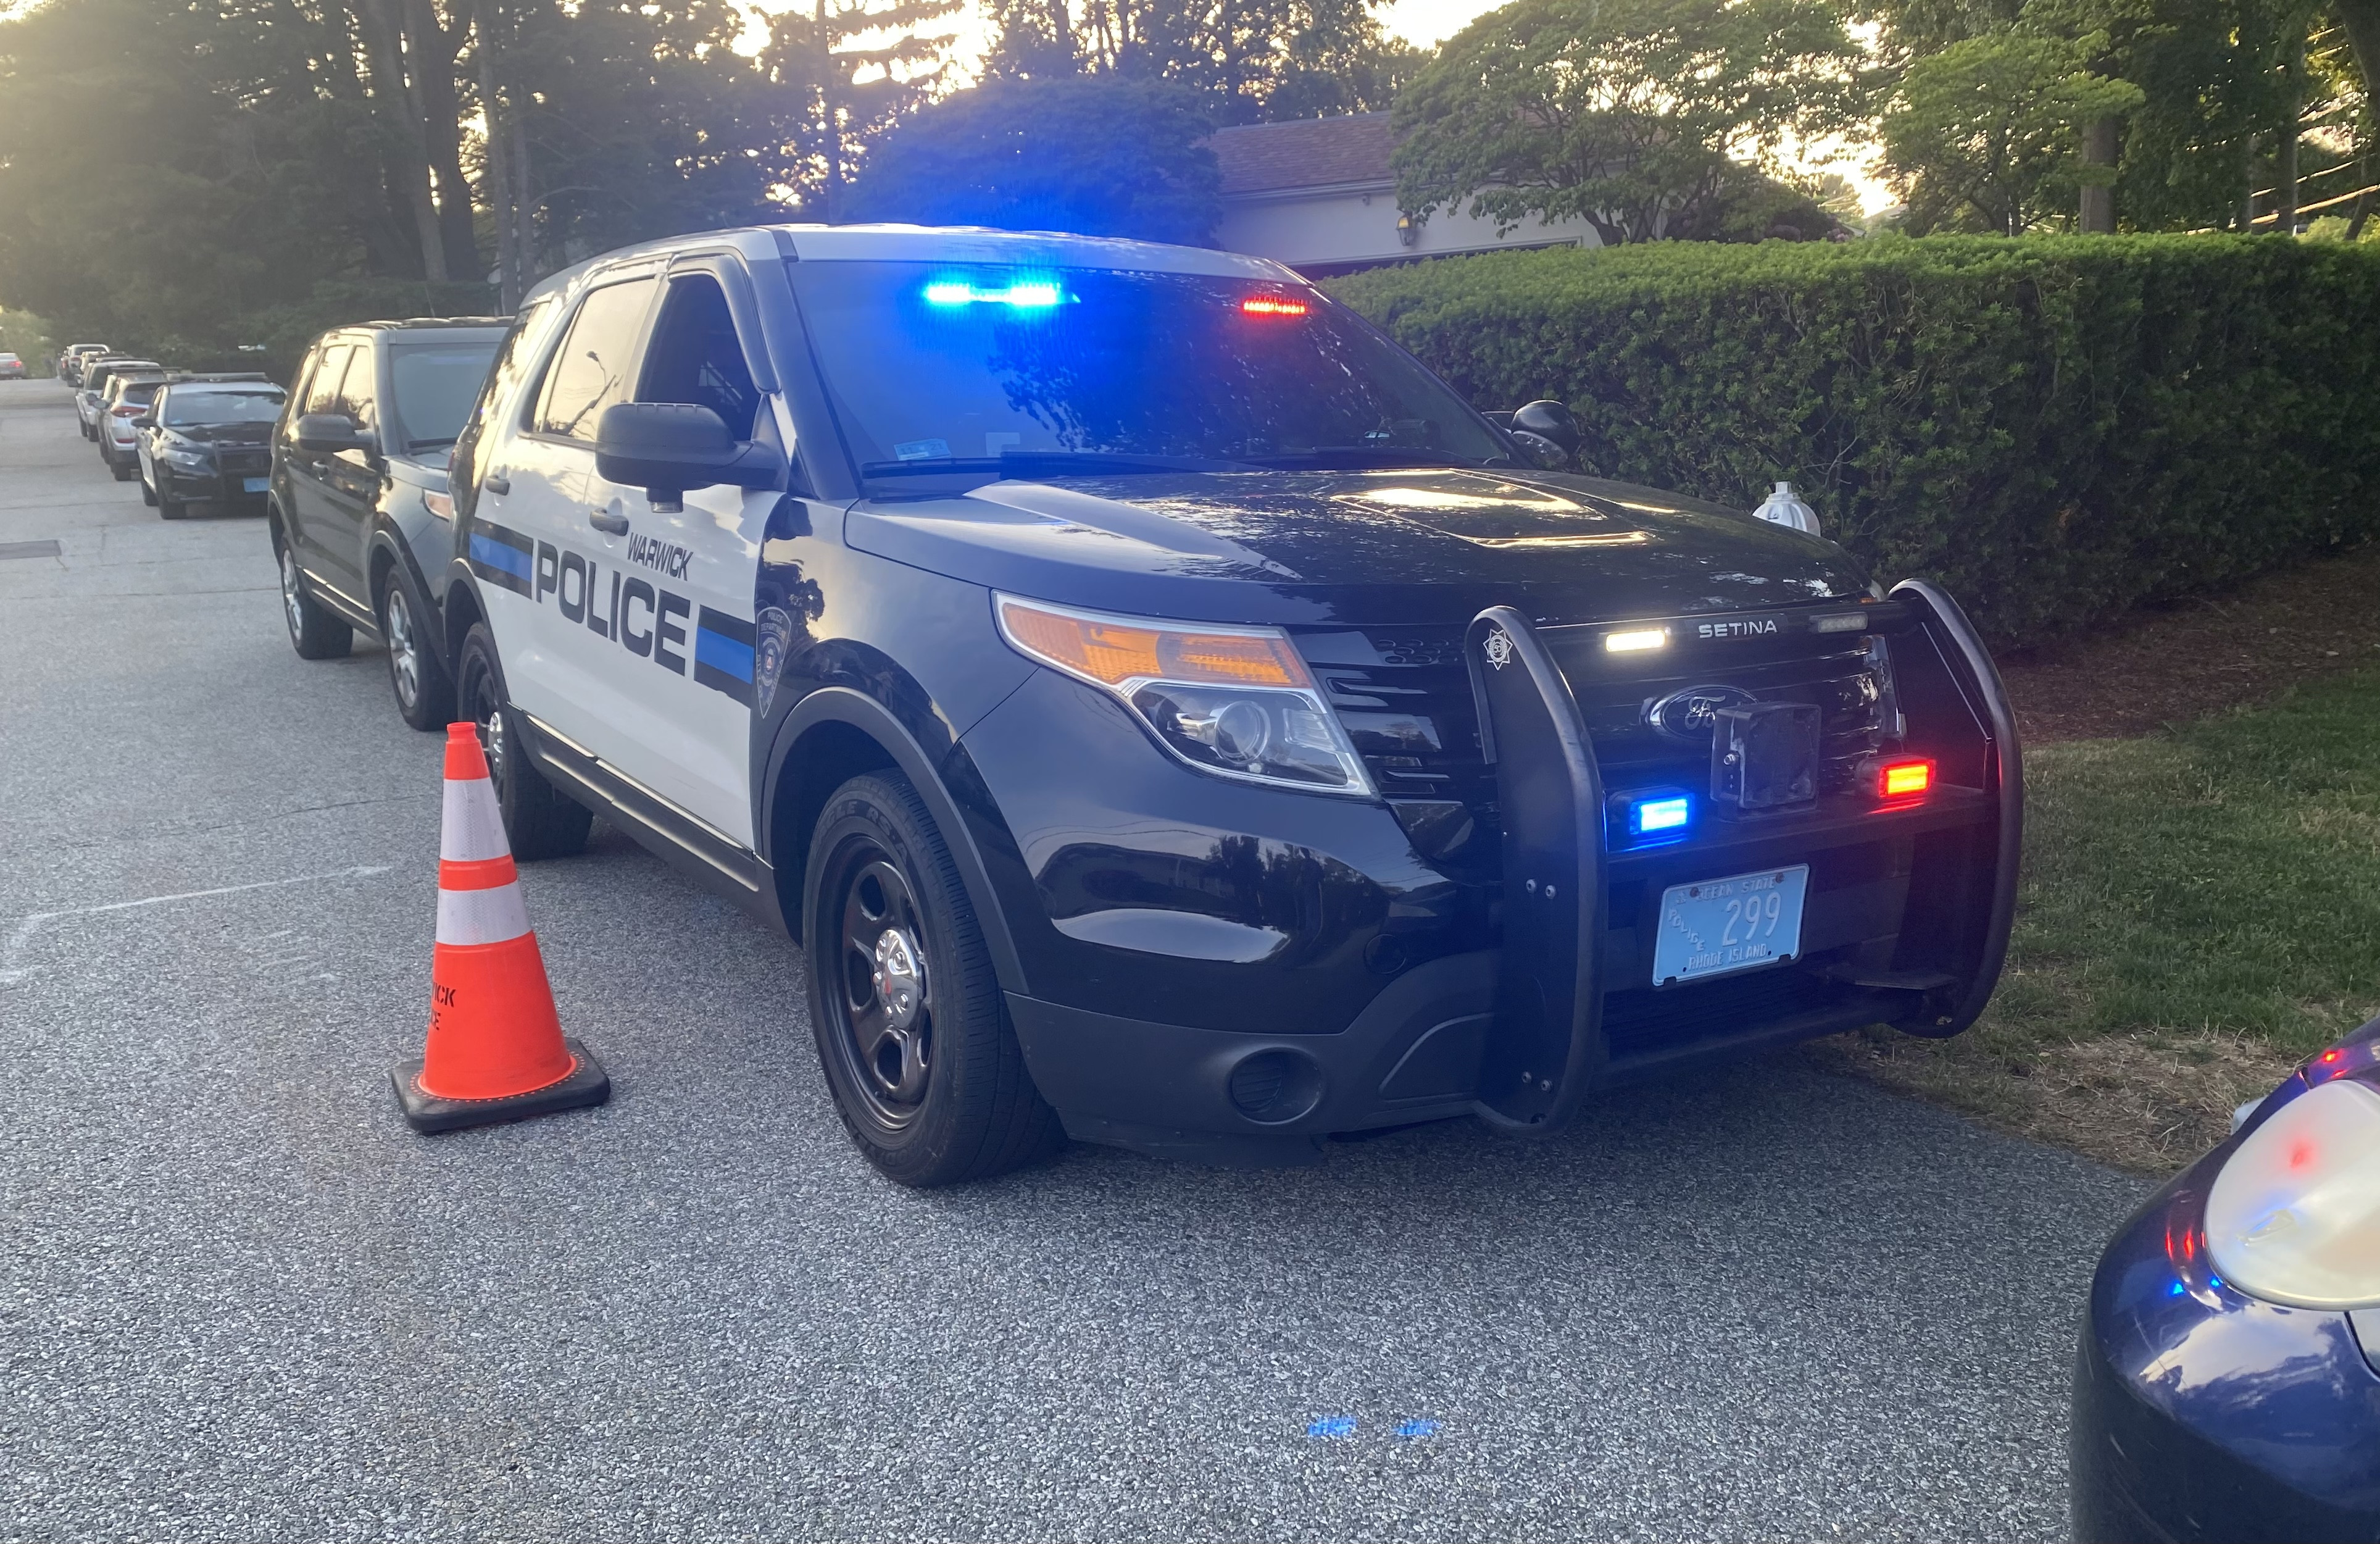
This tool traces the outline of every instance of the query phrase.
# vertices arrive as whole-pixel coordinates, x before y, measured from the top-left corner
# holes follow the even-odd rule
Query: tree
[[[925,107],[883,139],[854,196],[859,217],[1075,232],[1184,243],[1208,243],[1220,213],[1218,164],[1203,142],[1214,128],[1192,92],[1177,86],[1104,77],[988,81]]]
[[[1187,89],[1217,124],[1235,124],[1386,109],[1424,61],[1421,52],[1389,37],[1373,12],[1381,0],[994,0],[994,40],[986,58],[985,75],[993,79],[1050,79],[1086,74],[1168,82]]]
[[[917,29],[958,12],[965,0],[866,0],[837,6],[818,0],[809,11],[789,10],[773,18],[760,64],[788,108],[783,119],[785,190],[807,216],[832,223],[839,217],[844,189],[876,139],[927,98],[944,72],[939,62],[952,35],[922,35]]]
[[[1463,207],[1509,229],[1526,217],[1586,219],[1606,245],[1645,241],[1707,225],[1753,162],[1773,158],[1787,138],[1815,139],[1853,127],[1865,96],[1864,54],[1824,0],[1516,0],[1453,37],[1397,102],[1396,123],[1405,137],[1395,156],[1400,206],[1420,218],[1441,207]]]
[[[2087,44],[2010,30],[1963,39],[1910,63],[1881,124],[1885,163],[1907,205],[1912,232],[1962,228],[2016,236],[2072,205],[2079,174],[2078,138],[2084,122],[2131,111],[2144,100],[2138,86],[2090,73]]]

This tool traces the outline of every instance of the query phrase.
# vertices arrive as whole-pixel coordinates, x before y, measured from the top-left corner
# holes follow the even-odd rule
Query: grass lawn
[[[2380,668],[2367,667],[2311,683],[2272,705],[2224,713],[2145,737],[2061,742],[2029,752],[2026,869],[2009,967],[1984,1022],[1958,1039],[1935,1043],[1876,1029],[1817,1043],[1811,1052],[1834,1064],[2138,1172],[2168,1172],[2222,1137],[2234,1104],[2263,1093],[2300,1059],[2380,1011]]]

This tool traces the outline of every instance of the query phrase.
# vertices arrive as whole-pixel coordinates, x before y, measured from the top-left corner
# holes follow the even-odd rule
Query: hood
[[[200,424],[169,427],[168,432],[180,438],[202,444],[219,444],[232,445],[261,445],[268,444],[273,428],[273,422],[259,423]]]
[[[1415,471],[1192,473],[990,484],[955,496],[861,502],[847,513],[844,534],[851,546],[913,565],[1031,598],[1125,613],[1223,622],[1307,624],[1466,622],[1487,604],[1511,603],[1541,622],[1578,622],[1760,608],[1847,599],[1864,592],[1866,577],[1838,546],[1717,505],[1623,484],[1569,475],[1440,469]]]

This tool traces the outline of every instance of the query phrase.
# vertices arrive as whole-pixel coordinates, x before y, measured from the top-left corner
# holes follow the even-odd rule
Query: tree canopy
[[[1208,242],[1220,213],[1218,164],[1203,142],[1213,128],[1196,93],[1182,85],[1103,76],[990,81],[922,108],[880,144],[853,201],[856,216],[934,224],[981,225],[1200,244]]]
[[[1790,138],[1811,140],[1853,128],[1865,103],[1865,55],[1828,0],[1514,0],[1454,36],[1398,101],[1395,122],[1407,137],[1396,154],[1399,204],[1423,216],[1441,207],[1463,207],[1509,227],[1530,216],[1585,219],[1609,246],[1717,226],[1721,207],[1744,192],[1755,167]]]

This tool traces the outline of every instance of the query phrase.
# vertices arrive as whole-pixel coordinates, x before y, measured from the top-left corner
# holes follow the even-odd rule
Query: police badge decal
[[[787,612],[776,607],[762,608],[756,619],[755,680],[756,704],[759,711],[765,715],[769,711],[782,666],[788,652],[793,632],[793,619]]]
[[[1483,644],[1483,651],[1488,662],[1491,666],[1500,672],[1512,659],[1513,652],[1513,643],[1509,634],[1500,627],[1489,631]]]

